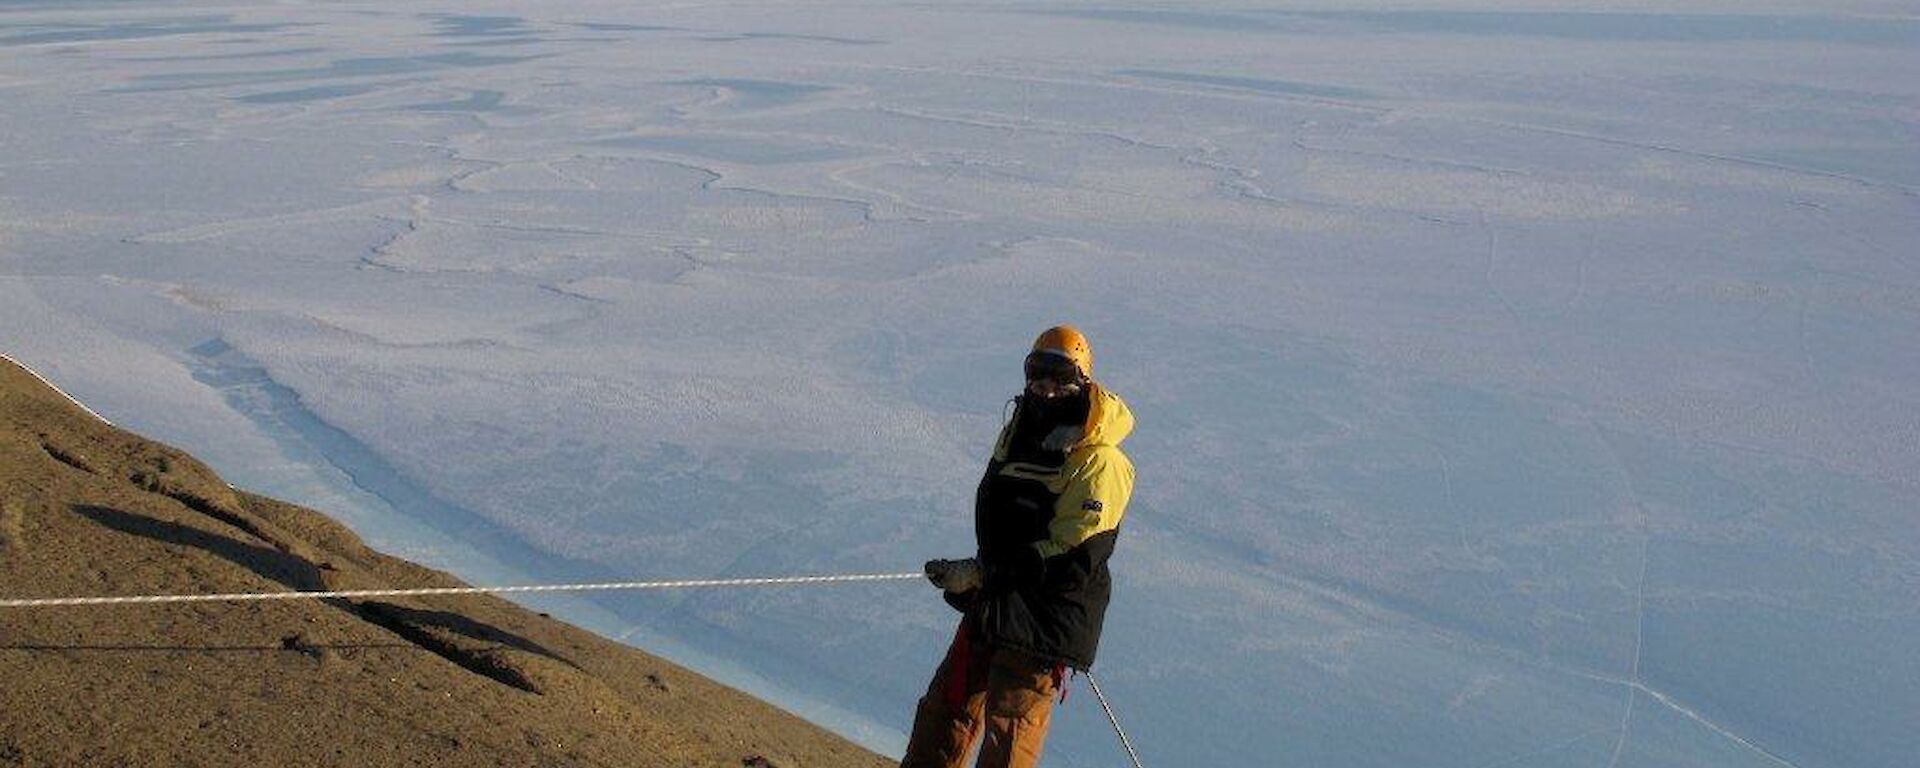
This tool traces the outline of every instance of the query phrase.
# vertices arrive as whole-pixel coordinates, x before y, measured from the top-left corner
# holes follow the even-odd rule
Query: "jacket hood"
[[[1135,420],[1125,402],[1116,394],[1096,383],[1090,383],[1089,393],[1091,402],[1083,438],[1073,447],[1078,448],[1100,445],[1117,446],[1134,430]]]
[[[1050,451],[1069,452],[1099,446],[1117,447],[1134,429],[1134,418],[1129,408],[1119,396],[1094,383],[1089,383],[1087,415],[1084,422],[1076,426],[1053,426],[1047,434],[1039,438],[1039,448]],[[996,460],[1006,460],[1013,449],[1013,443],[1021,418],[1021,411],[1016,410],[1014,417],[1005,423],[995,444],[993,455]]]

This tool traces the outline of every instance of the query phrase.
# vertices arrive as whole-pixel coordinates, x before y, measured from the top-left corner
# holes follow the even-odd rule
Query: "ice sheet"
[[[1911,760],[1920,694],[1920,277],[1920,243],[1920,22],[1904,4],[1499,0],[1413,4],[871,3],[102,3],[0,2],[0,345],[115,420],[200,454],[233,482],[333,512],[383,547],[485,581],[907,570],[970,550],[970,492],[1033,334],[1069,320],[1092,336],[1100,377],[1133,405],[1140,484],[1114,564],[1118,589],[1097,671],[1150,766],[1897,766]],[[928,589],[904,587],[607,597],[550,606],[584,625],[670,653],[884,750],[895,750],[954,620]],[[1084,695],[1057,717],[1048,766],[1113,765],[1123,755]]]

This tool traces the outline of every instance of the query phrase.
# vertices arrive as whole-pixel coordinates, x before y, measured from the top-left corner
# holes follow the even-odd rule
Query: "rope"
[[[1099,687],[1090,670],[1083,672],[1091,689],[1099,703],[1132,763],[1135,768],[1143,768],[1141,761],[1130,740],[1122,728],[1111,706]]]
[[[922,573],[891,573],[883,574],[820,575],[783,577],[587,583],[488,587],[466,587],[253,593],[151,595],[17,599],[0,599],[0,608],[17,608],[172,603],[229,602],[279,600],[393,597],[621,590],[637,590],[788,585],[915,580],[926,578]]]
[[[113,426],[112,422],[106,419],[54,384],[49,380],[25,364],[4,353],[0,353],[0,358],[18,367],[47,387],[62,396],[75,406],[103,424]]]
[[[263,601],[277,600],[401,597],[560,592],[798,585],[916,580],[925,578],[923,573],[887,573],[717,579],[642,581],[484,587],[461,587],[249,593],[102,596],[57,598],[0,599],[0,608],[65,607],[111,605]],[[1143,768],[1137,753],[1121,726],[1113,709],[1090,670],[1083,675],[1135,768]]]

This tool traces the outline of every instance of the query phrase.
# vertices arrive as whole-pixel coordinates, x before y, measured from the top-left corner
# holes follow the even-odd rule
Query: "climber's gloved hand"
[[[962,593],[971,591],[980,587],[982,583],[982,570],[980,562],[975,557],[955,560],[930,560],[925,565],[925,572],[931,582],[936,586],[949,593]]]

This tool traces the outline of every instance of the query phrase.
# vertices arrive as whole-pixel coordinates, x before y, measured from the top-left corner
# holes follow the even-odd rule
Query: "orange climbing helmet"
[[[1093,357],[1090,345],[1084,335],[1071,325],[1059,325],[1044,331],[1035,341],[1029,355],[1029,365],[1039,356],[1056,356],[1070,362],[1083,381],[1092,381]]]

